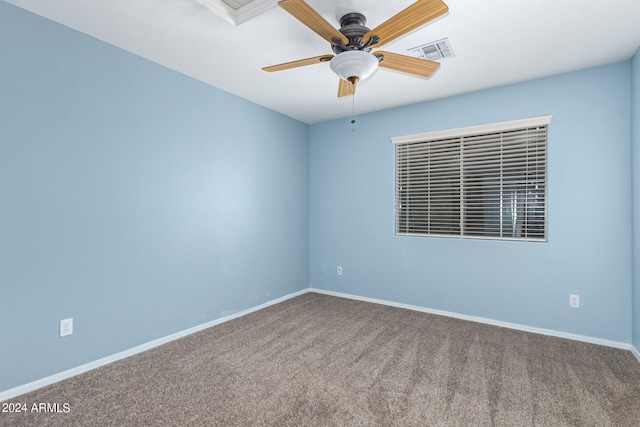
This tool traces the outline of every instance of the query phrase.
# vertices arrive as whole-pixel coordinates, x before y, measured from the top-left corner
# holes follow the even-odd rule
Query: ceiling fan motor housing
[[[363,50],[368,52],[372,51],[370,47],[364,45],[363,36],[371,30],[365,26],[366,22],[365,16],[359,13],[354,13],[345,14],[340,20],[341,27],[339,30],[344,36],[348,38],[349,42],[346,46],[333,44],[332,48],[335,54],[339,54],[345,51],[352,50]]]

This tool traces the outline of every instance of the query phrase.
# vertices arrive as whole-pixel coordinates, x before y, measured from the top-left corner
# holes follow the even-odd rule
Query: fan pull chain
[[[356,123],[355,116],[355,92],[352,96],[352,117],[351,124],[355,124]]]

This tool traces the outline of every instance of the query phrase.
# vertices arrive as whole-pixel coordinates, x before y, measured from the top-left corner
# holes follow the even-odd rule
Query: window
[[[416,135],[391,138],[396,147],[396,235],[413,235],[546,241],[547,201],[547,127],[552,119],[544,117]]]

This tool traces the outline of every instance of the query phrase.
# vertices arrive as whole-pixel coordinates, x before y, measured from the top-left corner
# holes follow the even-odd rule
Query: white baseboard
[[[0,393],[0,401],[11,399],[15,397],[72,377],[97,368],[134,355],[175,340],[211,327],[245,315],[303,294],[309,292],[309,288],[283,296],[251,308],[201,324],[129,349],[85,364],[38,380],[1,392]]]
[[[622,342],[563,332],[555,330],[534,327],[475,316],[461,314],[442,310],[432,309],[406,304],[343,293],[313,288],[309,288],[309,291],[334,296],[374,303],[417,311],[461,319],[481,323],[503,327],[511,329],[558,337],[578,341],[611,347],[634,351],[636,356],[640,362],[640,355],[637,351],[631,344]]]
[[[634,356],[635,356],[639,363],[640,363],[640,349],[639,351],[637,347],[631,346],[631,351]]]

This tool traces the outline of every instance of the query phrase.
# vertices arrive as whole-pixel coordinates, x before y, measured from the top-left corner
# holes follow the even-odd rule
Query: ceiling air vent
[[[445,58],[454,57],[455,55],[449,42],[448,37],[440,40],[416,47],[407,50],[413,55],[418,58],[434,61],[439,61]]]

